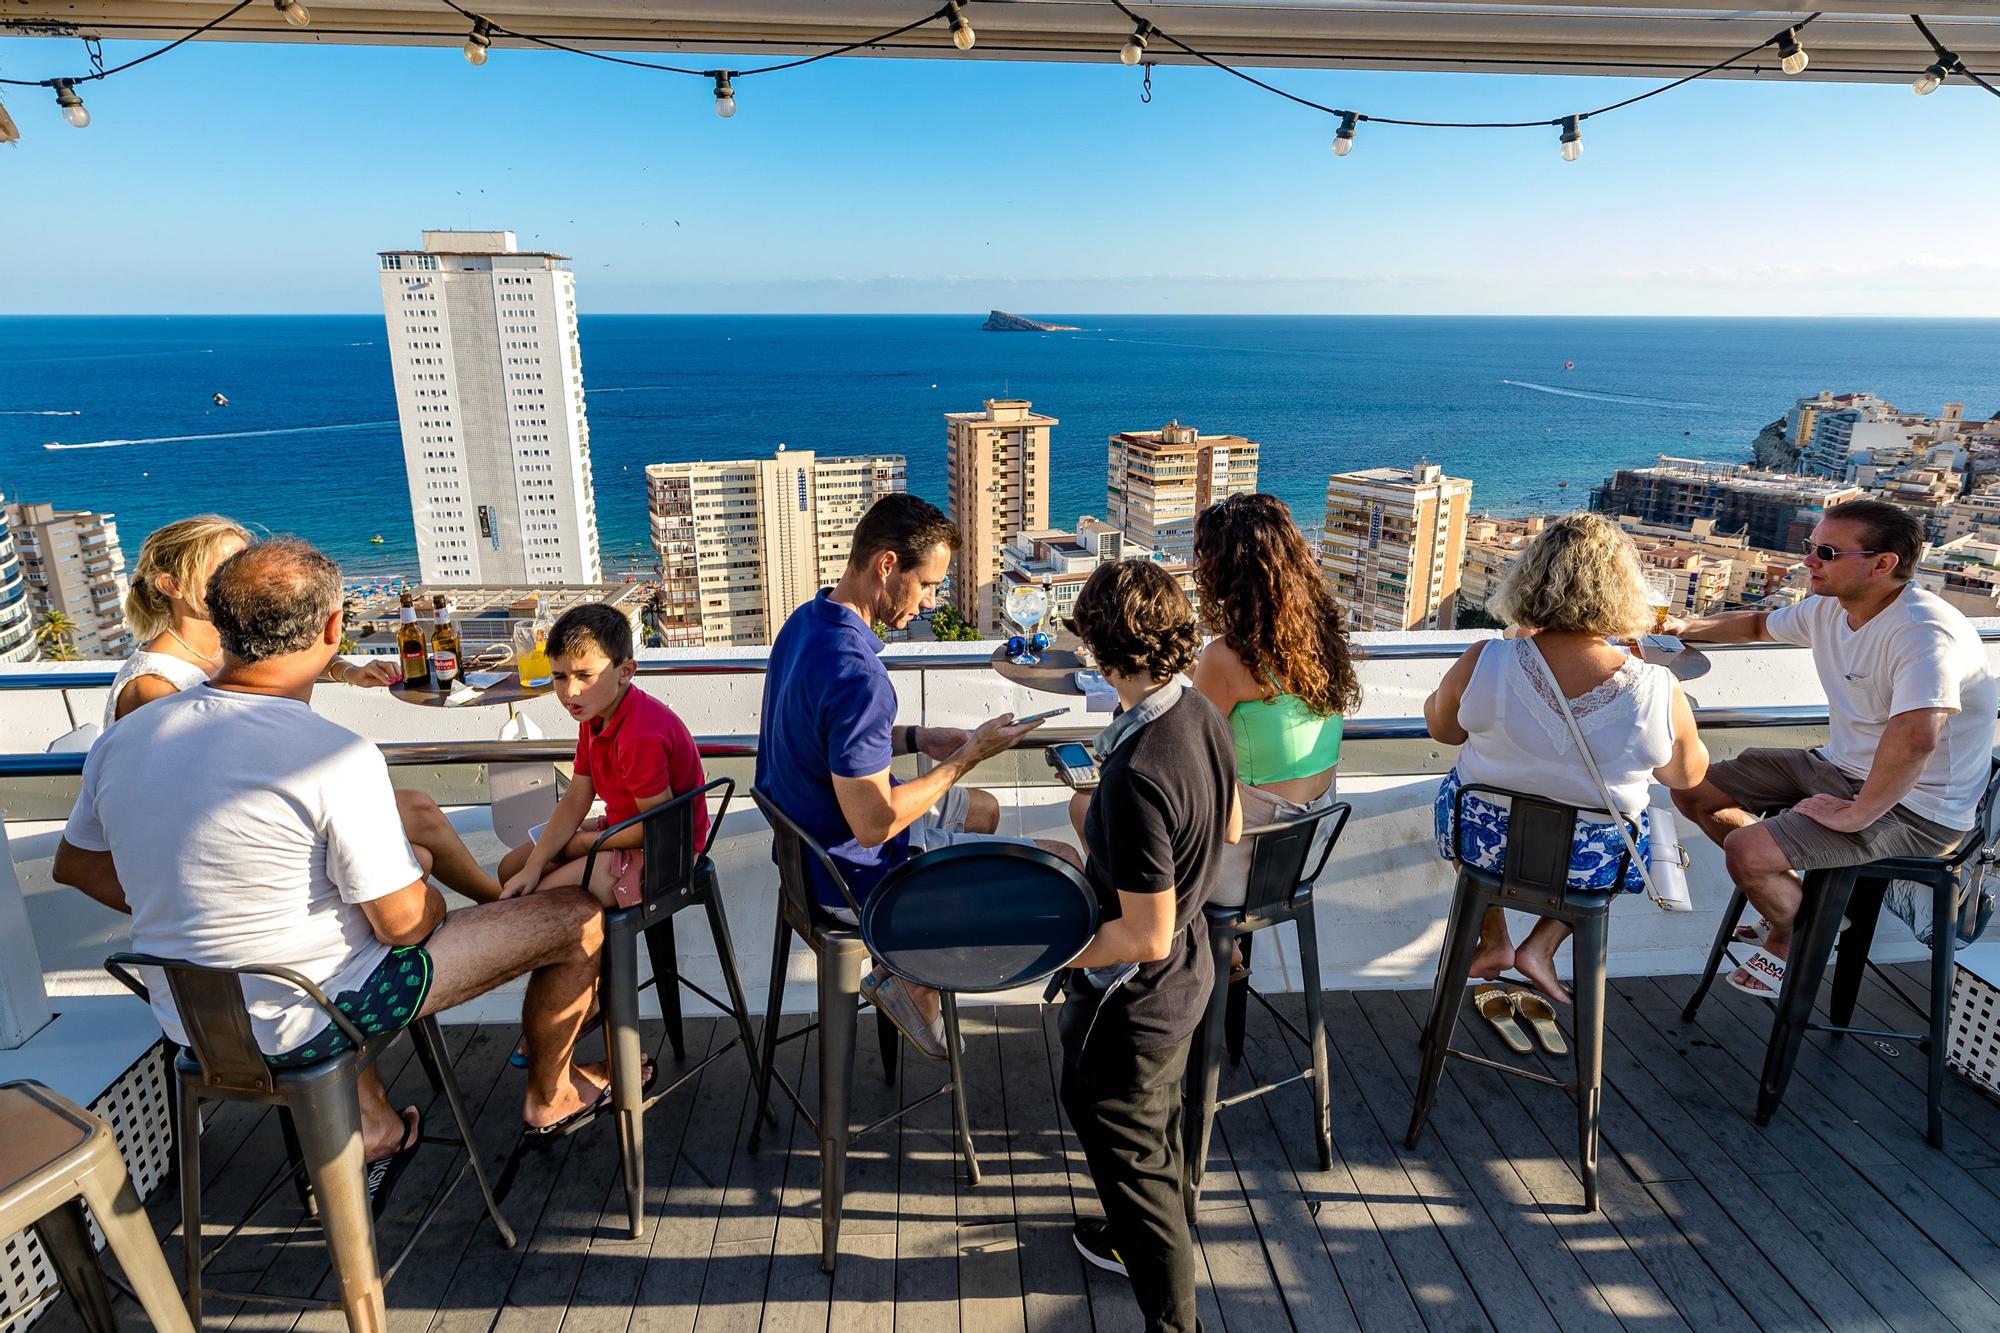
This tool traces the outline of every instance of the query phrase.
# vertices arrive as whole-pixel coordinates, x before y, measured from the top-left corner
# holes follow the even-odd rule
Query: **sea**
[[[885,451],[907,455],[911,490],[943,502],[946,413],[978,410],[985,398],[1020,397],[1054,418],[1052,523],[1105,512],[1106,436],[1173,421],[1261,443],[1260,486],[1288,501],[1302,526],[1319,524],[1329,472],[1427,459],[1473,481],[1474,509],[1505,513],[1576,509],[1616,467],[1649,463],[1659,454],[1746,462],[1753,437],[1802,394],[1865,390],[1927,415],[1960,400],[1974,419],[2000,413],[2000,320],[1108,316],[1034,312],[1038,319],[1080,326],[1075,332],[988,333],[981,312],[949,316],[749,316],[583,315],[580,333],[604,565],[613,573],[649,565],[644,467],[653,462],[752,457],[782,446],[834,454]],[[323,546],[359,579],[415,572],[413,537],[383,318],[379,317],[0,317],[0,489],[9,497],[116,513],[128,559],[156,526],[192,512],[221,511],[259,530],[297,533]]]

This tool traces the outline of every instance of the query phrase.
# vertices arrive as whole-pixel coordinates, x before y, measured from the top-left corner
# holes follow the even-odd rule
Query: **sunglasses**
[[[1823,543],[1805,542],[1802,548],[1804,553],[1814,557],[1823,563],[1828,563],[1843,556],[1856,555],[1871,555],[1883,553],[1878,550],[1859,549],[1842,551]]]

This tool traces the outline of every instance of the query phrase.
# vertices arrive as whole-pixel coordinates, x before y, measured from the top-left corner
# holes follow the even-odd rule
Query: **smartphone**
[[[1010,724],[1017,726],[1032,722],[1044,721],[1065,715],[1071,710],[1067,707],[1060,707],[1032,715],[1015,717]]]

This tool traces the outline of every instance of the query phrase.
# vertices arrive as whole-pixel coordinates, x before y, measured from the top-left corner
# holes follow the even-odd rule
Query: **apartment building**
[[[1114,525],[1084,514],[1073,531],[1049,529],[1029,530],[1016,534],[1003,550],[1002,597],[1011,587],[1044,586],[1050,594],[1050,607],[1044,627],[1066,623],[1084,583],[1100,565],[1124,559],[1146,559],[1160,564],[1173,575],[1192,603],[1197,601],[1190,563],[1171,560],[1163,553],[1135,541]]]
[[[1717,531],[1741,534],[1749,545],[1764,550],[1797,551],[1827,508],[1864,496],[1860,487],[1842,481],[1758,470],[1744,465],[1662,456],[1651,467],[1622,468],[1591,494],[1592,507],[1599,512],[1683,528],[1703,519],[1713,520]]]
[[[591,584],[602,578],[576,309],[575,280],[565,255],[519,250],[511,231],[424,231],[421,250],[381,252],[380,278],[422,581],[442,585]]]
[[[1479,515],[1468,518],[1459,592],[1459,607],[1489,607],[1507,570],[1547,524],[1544,517],[1510,518]]]
[[[846,565],[853,527],[877,498],[907,490],[907,464],[901,454],[819,458],[813,451],[781,448],[770,458],[653,464],[646,467],[651,534],[662,572],[660,630],[665,645],[759,645],[769,643],[791,611],[837,580]]]
[[[1450,629],[1454,628],[1472,483],[1467,479],[1447,477],[1437,465],[1422,461],[1410,468],[1385,467],[1332,475],[1328,482],[1320,569],[1350,613],[1356,630]]]
[[[960,539],[951,564],[951,600],[963,620],[985,636],[1004,633],[1003,590],[1004,548],[1018,532],[1049,528],[1050,472],[1050,434],[1059,419],[1033,412],[1029,400],[987,399],[981,412],[945,413],[947,432],[947,512]]]
[[[0,493],[0,664],[33,660],[37,654],[34,638],[33,611],[28,599],[28,588],[20,564],[7,516],[10,507],[5,502],[4,493]]]
[[[123,606],[128,589],[126,563],[113,514],[55,509],[51,504],[16,502],[3,505],[31,622],[52,611],[66,616],[74,627],[67,636],[79,659],[123,659],[136,647],[125,621]],[[0,602],[7,600],[5,563],[0,563]],[[7,637],[5,609],[0,609],[0,645]]]
[[[1111,525],[1129,534],[1132,539],[1178,562],[1192,561],[1195,517],[1202,509],[1230,495],[1256,491],[1260,445],[1239,435],[1204,434],[1175,420],[1156,431],[1120,432],[1109,437],[1107,488],[1107,518]]]

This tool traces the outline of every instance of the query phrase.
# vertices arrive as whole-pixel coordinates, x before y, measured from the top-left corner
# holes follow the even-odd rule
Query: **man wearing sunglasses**
[[[1673,794],[1677,807],[1723,848],[1730,875],[1764,919],[1740,929],[1738,937],[1759,947],[1727,979],[1739,991],[1775,1001],[1782,983],[1806,871],[1867,863],[1890,856],[1932,857],[1951,852],[1973,827],[1995,740],[1996,688],[1977,631],[1959,611],[1911,582],[1925,540],[1923,525],[1910,513],[1886,501],[1862,500],[1829,509],[1804,547],[1811,597],[1779,610],[1734,612],[1665,626],[1685,639],[1717,643],[1774,641],[1808,646],[1830,705],[1828,743],[1810,750],[1755,748],[1711,766],[1703,785]]]

